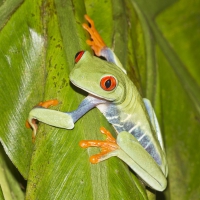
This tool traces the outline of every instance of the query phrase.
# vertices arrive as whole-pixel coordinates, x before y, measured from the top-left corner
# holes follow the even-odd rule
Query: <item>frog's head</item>
[[[70,74],[70,79],[72,83],[76,86],[93,95],[107,100],[110,101],[122,101],[125,95],[126,89],[126,85],[127,77],[125,73],[116,65],[112,63],[108,62],[97,57],[91,55],[89,52],[85,51],[81,51],[76,55],[75,62],[76,63],[74,68],[73,69]]]

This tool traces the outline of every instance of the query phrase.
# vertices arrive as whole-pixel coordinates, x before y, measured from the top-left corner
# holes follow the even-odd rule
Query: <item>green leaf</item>
[[[23,176],[27,178],[31,159],[33,145],[31,142],[30,137],[24,125],[27,115],[27,110],[31,108],[34,105],[38,98],[42,98],[42,94],[43,88],[42,83],[44,80],[44,69],[42,66],[42,62],[44,59],[44,40],[41,34],[42,28],[39,20],[40,16],[39,4],[37,5],[31,5],[26,2],[19,7],[10,18],[10,19],[1,31],[0,35],[1,53],[0,59],[1,67],[0,82],[1,94],[1,101],[0,110],[2,111],[3,115],[1,122],[1,141],[7,154]],[[31,6],[31,11],[27,9]]]
[[[95,21],[96,27],[108,46],[112,47],[128,72],[128,76],[134,81],[143,96],[148,98],[152,101],[159,119],[164,136],[169,168],[169,184],[165,193],[158,193],[158,198],[173,199],[198,199],[200,190],[198,181],[199,173],[199,154],[195,151],[200,141],[199,131],[200,113],[199,105],[200,85],[199,77],[200,71],[198,66],[199,38],[198,18],[199,14],[199,2],[192,0],[189,4],[184,0],[178,2],[174,0],[166,1],[125,0],[107,1],[88,0],[82,1],[53,0],[44,1],[40,0],[12,1],[0,1],[0,70],[0,88],[1,92],[0,103],[0,109],[3,116],[0,123],[0,140],[7,155],[23,176],[28,182],[26,193],[26,199],[141,199],[147,199],[145,191],[140,182],[119,159],[113,158],[95,165],[89,163],[89,157],[100,150],[92,148],[85,150],[79,147],[79,141],[85,139],[104,139],[99,130],[100,126],[104,126],[113,133],[115,132],[97,109],[92,110],[77,122],[73,130],[63,130],[40,124],[35,144],[31,143],[31,131],[26,129],[24,125],[31,108],[39,102],[51,99],[58,99],[60,104],[52,109],[67,111],[75,110],[80,102],[87,94],[70,84],[68,76],[74,65],[74,55],[81,49],[90,49],[85,42],[89,36],[83,29],[81,25],[84,21],[83,17],[86,12]],[[13,177],[8,180],[18,180],[16,170]],[[149,199],[155,199],[155,195],[148,192]],[[3,156],[2,161],[8,159]],[[14,193],[21,194],[21,190]]]
[[[147,95],[154,103],[162,121],[162,128],[165,140],[169,169],[169,183],[166,192],[166,199],[198,199],[200,195],[198,176],[199,178],[199,153],[195,153],[195,148],[200,142],[199,130],[200,126],[200,100],[200,86],[199,77],[200,71],[198,66],[199,60],[198,56],[200,45],[199,30],[199,9],[200,3],[196,1],[192,1],[188,4],[185,0],[177,1],[155,1],[147,2],[145,1],[131,0],[141,20],[143,29],[145,33],[147,32],[149,36],[145,38],[147,44],[154,43],[154,54],[157,59],[154,62],[156,71],[150,70],[150,75],[147,70],[147,78],[149,77],[151,87],[147,93]],[[156,97],[159,99],[154,101],[153,94],[155,95],[155,82],[151,79],[158,79],[156,86],[157,90]],[[151,58],[151,52],[147,51],[147,62],[148,60],[148,52]]]
[[[21,188],[23,187],[24,182],[22,178],[18,173],[16,168],[13,165],[3,150],[2,145],[0,145],[0,186],[0,199],[4,200],[5,197],[5,200],[19,200],[24,199],[24,192]]]
[[[15,13],[6,25],[2,30],[0,38],[2,46],[2,51],[1,58],[4,70],[0,78],[6,81],[1,82],[1,88],[5,88],[13,93],[3,92],[3,101],[7,103],[1,104],[1,109],[5,113],[2,124],[1,141],[7,154],[23,176],[28,179],[28,183],[26,193],[26,199],[35,199],[39,198],[44,199],[80,199],[99,199],[103,197],[107,199],[116,199],[120,198],[129,199],[136,197],[139,199],[144,199],[146,195],[140,182],[134,180],[127,166],[116,158],[103,162],[97,165],[93,165],[89,163],[89,156],[99,151],[95,149],[84,150],[80,148],[78,144],[81,139],[103,139],[98,128],[103,125],[113,131],[99,112],[95,109],[78,121],[74,130],[70,131],[63,130],[41,125],[37,137],[35,144],[31,144],[31,131],[26,129],[24,126],[25,121],[32,106],[37,104],[41,100],[53,99],[57,98],[61,103],[53,109],[70,111],[77,108],[77,107],[86,94],[81,95],[82,91],[78,90],[70,85],[68,76],[70,71],[74,64],[74,56],[80,49],[89,49],[86,44],[87,34],[83,29],[81,25],[84,21],[83,15],[86,13],[84,4],[77,1],[72,3],[68,1],[43,2],[39,1],[25,1]],[[117,7],[114,9],[107,7],[108,13],[117,12],[121,15],[125,15],[123,8]],[[116,45],[124,35],[120,37],[115,29]],[[107,39],[112,43],[112,37],[113,31]],[[107,28],[112,20],[112,15],[110,15],[110,19],[107,23]],[[107,21],[102,17],[99,21]],[[98,19],[94,19],[98,25]],[[24,15],[29,17],[24,19]],[[111,26],[110,30],[114,31]]]
[[[5,200],[1,186],[0,187],[0,198],[1,200]]]

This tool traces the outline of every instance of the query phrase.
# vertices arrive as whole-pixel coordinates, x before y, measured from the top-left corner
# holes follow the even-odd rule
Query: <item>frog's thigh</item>
[[[156,132],[157,137],[161,147],[163,150],[164,152],[164,146],[161,132],[157,118],[153,108],[150,101],[148,99],[144,98],[143,97],[143,101],[145,105],[147,112],[150,118],[151,123],[153,126]]]
[[[145,183],[154,189],[161,191],[165,189],[167,184],[166,178],[162,172],[162,171],[158,165],[148,152],[144,149],[136,139],[136,138],[129,133],[127,132],[120,132],[117,138],[117,143],[123,151],[120,151],[120,154],[117,156],[125,162],[143,179]]]
[[[144,98],[143,97],[143,101],[145,105],[145,107],[150,118],[151,122],[155,129],[156,128],[155,125],[155,121],[158,119],[155,119],[154,114],[154,110],[152,106],[150,101],[148,99]]]

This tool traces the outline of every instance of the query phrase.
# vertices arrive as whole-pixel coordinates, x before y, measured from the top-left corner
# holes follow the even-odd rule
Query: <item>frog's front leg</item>
[[[27,128],[31,128],[31,126],[33,130],[32,135],[32,140],[33,144],[35,142],[35,138],[38,126],[37,123],[38,125],[38,120],[39,119],[35,118],[34,117],[35,114],[33,112],[33,115],[31,115],[30,114],[29,112],[29,117],[29,118],[26,122],[26,124],[25,124]],[[43,102],[41,102],[32,109],[35,110],[35,108],[49,108],[50,106],[54,106],[58,104],[59,103],[58,100],[54,99],[56,100],[50,100]],[[31,116],[32,116],[31,118],[30,115]]]
[[[98,32],[95,27],[94,22],[88,15],[84,15],[85,19],[89,22],[90,26],[84,23],[83,26],[84,29],[87,30],[91,37],[91,40],[87,40],[87,44],[91,47],[96,55],[100,57],[101,56],[105,58],[109,62],[115,63],[125,74],[126,72],[126,71],[123,67],[121,63],[113,51],[108,47],[107,47],[105,43]]]
[[[80,146],[84,148],[96,146],[101,148],[101,153],[94,155],[90,158],[90,163],[97,163],[107,159],[111,157],[116,156],[125,162],[147,185],[154,189],[159,191],[163,191],[166,187],[167,183],[166,178],[162,171],[160,167],[151,156],[141,145],[134,136],[127,132],[123,132],[119,133],[117,137],[117,142],[107,130],[104,129],[100,131],[108,136],[107,137],[106,141],[92,140],[84,140],[80,142]]]
[[[81,103],[77,109],[71,112],[64,112],[48,109],[47,109],[49,106],[58,104],[58,100],[52,100],[45,102],[41,103],[36,106],[30,111],[28,119],[28,123],[26,123],[30,128],[30,125],[33,129],[32,139],[34,143],[37,130],[37,122],[39,121],[47,124],[53,126],[66,129],[73,129],[74,127],[74,123],[80,118],[87,112],[98,105],[106,102],[105,100],[94,97],[90,95],[88,95]]]
[[[84,15],[85,19],[89,22],[90,26],[88,26],[88,25],[84,23],[83,26],[84,29],[87,30],[91,37],[91,40],[88,40],[86,41],[89,46],[91,46],[91,47],[94,51],[97,56],[102,56],[102,52],[101,54],[102,49],[106,48],[106,45],[96,29],[93,21],[88,15]]]

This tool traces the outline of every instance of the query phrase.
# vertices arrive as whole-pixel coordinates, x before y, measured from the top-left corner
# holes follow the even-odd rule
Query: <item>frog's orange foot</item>
[[[106,47],[106,45],[98,32],[95,27],[93,20],[87,15],[84,15],[85,19],[89,22],[90,26],[88,26],[88,25],[84,23],[83,26],[84,29],[88,31],[91,37],[91,40],[87,40],[87,44],[91,46],[91,47],[94,51],[97,56],[101,56],[101,50]]]
[[[103,159],[100,159],[107,154],[118,149],[120,149],[119,148],[118,144],[117,144],[115,139],[108,130],[107,130],[103,127],[101,127],[100,131],[107,136],[105,141],[97,140],[84,140],[80,141],[79,145],[83,148],[94,147],[99,147],[101,148],[101,152],[98,154],[94,155],[90,157],[90,162],[94,164],[99,162]]]
[[[54,106],[58,104],[59,103],[57,99],[53,99],[55,100],[49,100],[44,102],[40,102],[37,106],[36,104],[36,107],[39,106],[46,108],[49,108],[50,106]]]
[[[38,125],[38,121],[36,119],[32,119],[31,121],[31,125],[28,121],[27,119],[25,125],[27,128],[33,128],[32,139],[33,144],[35,140],[35,136],[37,131]],[[48,108],[48,107],[57,105],[59,103],[58,100],[54,99],[56,100],[50,100],[43,102],[41,102],[35,106],[33,107],[39,107],[37,106],[41,107]]]
[[[50,106],[54,106],[58,104],[59,103],[57,99],[54,100],[50,100],[43,102],[38,103],[36,106],[33,107],[38,107],[38,106],[46,108],[49,108]],[[28,121],[27,119],[25,125],[27,128],[31,128],[31,126],[29,122]],[[37,124],[37,120],[33,119],[32,122],[33,124]]]

